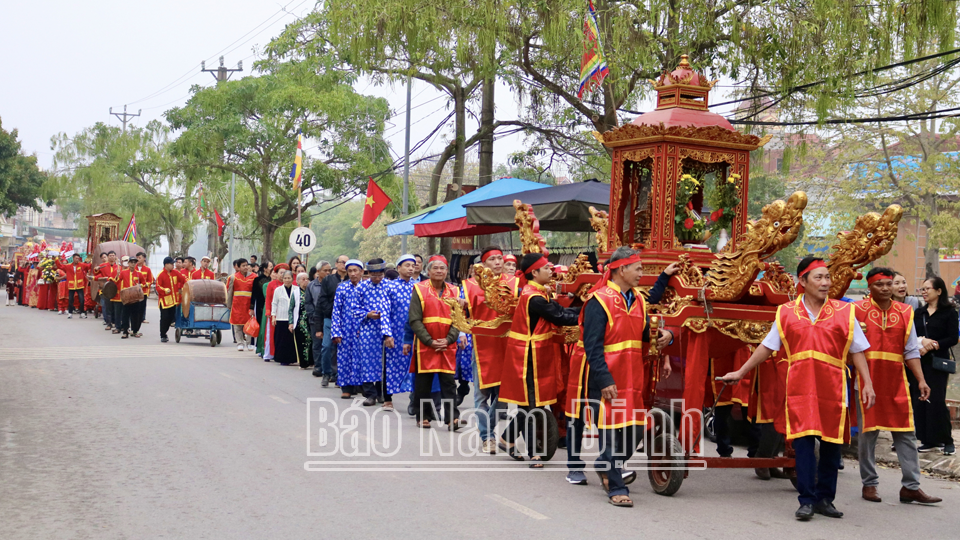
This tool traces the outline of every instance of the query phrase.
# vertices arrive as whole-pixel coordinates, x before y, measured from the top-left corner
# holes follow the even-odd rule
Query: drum
[[[90,289],[92,297],[95,302],[99,302],[102,291],[104,286],[111,278],[101,277],[100,278],[92,279],[90,281]]]
[[[124,289],[120,291],[120,296],[121,302],[125,305],[133,304],[142,301],[144,297],[142,289],[138,284]]]
[[[109,301],[116,297],[118,290],[116,282],[108,278],[98,278],[98,283],[102,280],[107,280],[102,282],[101,283],[101,289],[100,294],[107,298]]]
[[[189,317],[190,307],[191,303],[216,304],[226,304],[227,289],[224,283],[214,280],[189,280],[185,285],[181,291],[182,299],[181,309],[184,317]]]

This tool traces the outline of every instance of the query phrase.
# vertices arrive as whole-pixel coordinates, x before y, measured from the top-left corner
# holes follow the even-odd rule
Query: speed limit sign
[[[304,227],[298,227],[291,232],[289,239],[289,244],[292,250],[299,254],[306,254],[312,251],[316,246],[316,235],[310,228]]]

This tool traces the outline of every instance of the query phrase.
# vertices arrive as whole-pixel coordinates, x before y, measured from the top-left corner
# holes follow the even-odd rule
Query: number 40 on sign
[[[291,232],[289,239],[289,244],[292,250],[299,254],[306,254],[312,251],[316,246],[316,235],[310,228],[304,227],[298,227]]]

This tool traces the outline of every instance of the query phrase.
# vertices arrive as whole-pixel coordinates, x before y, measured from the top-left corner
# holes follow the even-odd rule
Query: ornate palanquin
[[[730,233],[730,249],[735,249],[738,238],[746,228],[750,152],[764,145],[769,139],[737,132],[725,118],[708,110],[710,90],[714,84],[692,69],[684,55],[677,69],[652,82],[658,95],[656,110],[641,115],[628,124],[602,134],[594,133],[595,137],[612,151],[611,201],[609,209],[608,246],[643,245],[645,262],[652,266],[664,266],[675,260],[680,252],[687,252],[696,264],[710,264],[713,254],[702,249],[685,249],[675,234],[674,225],[677,184],[683,174],[708,175],[725,179],[735,174],[740,177],[738,194],[740,201]],[[691,198],[692,210],[698,213],[704,210],[703,190]]]
[[[88,222],[87,247],[87,253],[93,253],[98,244],[105,242],[119,240],[120,217],[111,213],[101,213],[87,216]]]

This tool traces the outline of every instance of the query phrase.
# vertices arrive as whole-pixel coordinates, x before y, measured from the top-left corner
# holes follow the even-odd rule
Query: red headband
[[[620,267],[635,263],[640,262],[639,254],[635,253],[632,255],[624,259],[620,259],[616,261],[608,263],[606,266],[607,269],[613,270]]]
[[[490,250],[482,255],[481,258],[481,262],[484,262],[489,258],[496,255],[503,255],[502,251],[498,250]]]
[[[881,280],[882,279],[893,279],[893,277],[888,275],[885,275],[881,273],[878,273],[868,278],[867,281],[868,285],[871,285],[877,281]]]
[[[441,262],[445,265],[448,265],[447,259],[442,255],[434,255],[428,259],[428,264],[435,262]]]
[[[801,272],[799,273],[798,278],[801,278],[813,270],[820,268],[828,268],[824,261],[818,260],[813,262],[806,268]]]
[[[509,254],[504,256],[504,261],[511,261],[516,263],[518,261],[517,260],[516,256],[512,254]]]

